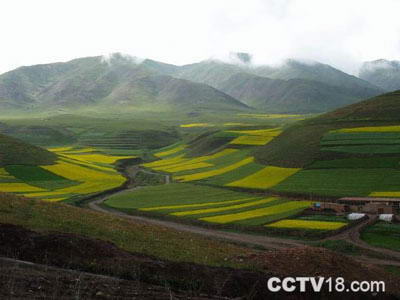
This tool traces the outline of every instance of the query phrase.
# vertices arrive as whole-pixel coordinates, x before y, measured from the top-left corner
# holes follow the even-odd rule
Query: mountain
[[[197,83],[186,80],[180,79],[165,75],[152,75],[129,81],[123,83],[118,86],[105,98],[105,102],[114,103],[114,104],[142,105],[166,106],[171,108],[180,109],[188,108],[210,110],[210,109],[239,110],[247,110],[249,107],[230,96],[216,89],[205,84]]]
[[[134,107],[144,107],[148,105],[165,109],[205,109],[212,110],[216,109],[239,110],[248,109],[248,107],[224,93],[204,84],[173,78],[167,74],[175,73],[178,67],[150,60],[141,61],[136,58],[115,54],[106,59],[100,56],[76,59],[65,63],[60,63],[22,67],[4,74],[0,76],[0,107],[4,109],[10,108],[20,110],[42,109],[47,110],[65,107],[74,108],[81,106],[90,106],[100,104],[112,105],[116,104]],[[165,107],[170,105],[174,107]]]
[[[11,137],[1,134],[0,135],[0,166],[20,164],[27,165],[42,165],[53,164],[57,158],[55,154],[39,147],[34,146]]]
[[[341,158],[351,155],[344,153],[338,153],[327,151],[321,151],[321,146],[320,141],[324,134],[332,130],[344,128],[372,126],[399,125],[400,119],[400,91],[397,91],[385,94],[354,104],[333,111],[295,124],[287,128],[283,133],[268,144],[260,148],[255,154],[255,159],[263,163],[286,167],[297,167],[302,168],[307,166],[316,160],[321,160]]]
[[[237,73],[219,85],[220,90],[249,105],[258,108],[271,112],[288,113],[316,113],[328,111],[332,109],[358,101],[358,95],[353,93],[353,90],[330,85],[316,81],[301,79],[292,79],[286,80],[276,79],[272,79],[247,73]]]
[[[376,61],[365,62],[362,66],[359,73],[359,77],[374,84],[374,85],[378,86],[386,91],[392,91],[400,89],[400,61],[390,61],[381,59]]]
[[[202,62],[183,66],[176,71],[173,76],[197,82],[205,83],[223,91],[241,101],[258,108],[276,112],[321,112],[356,102],[363,99],[383,93],[382,89],[356,77],[345,73],[328,65],[316,62],[302,62],[294,60],[288,60],[280,66],[274,67],[264,65],[258,66],[245,63],[232,64],[214,60],[208,60]]]

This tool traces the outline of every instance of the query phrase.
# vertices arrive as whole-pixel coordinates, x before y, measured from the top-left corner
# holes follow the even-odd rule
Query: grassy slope
[[[0,214],[1,222],[21,225],[34,230],[54,231],[80,234],[112,242],[123,249],[128,251],[150,255],[173,261],[184,261],[217,266],[221,265],[230,266],[237,266],[241,264],[233,260],[234,257],[251,253],[254,251],[218,241],[210,240],[194,234],[175,231],[156,226],[136,223],[123,219],[59,203],[48,203],[40,201],[23,199],[13,195],[0,193]]]
[[[54,163],[57,157],[56,155],[44,149],[34,146],[13,138],[4,135],[0,135],[0,166],[10,165],[11,164],[34,165],[46,165]]]

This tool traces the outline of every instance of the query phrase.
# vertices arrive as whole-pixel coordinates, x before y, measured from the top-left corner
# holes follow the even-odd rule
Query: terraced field
[[[113,196],[106,200],[105,205],[126,211],[131,211],[135,210],[198,220],[211,223],[223,224],[227,223],[261,225],[284,217],[293,215],[310,206],[312,202],[304,201],[291,201],[275,197],[267,197],[257,196],[245,193],[232,191],[227,189],[182,183],[176,183],[168,185],[144,188],[134,191],[128,191]]]
[[[398,185],[400,177],[400,159],[398,155],[400,151],[400,126],[387,126],[344,128],[337,130],[333,130],[324,135],[320,141],[321,151],[326,152],[338,153],[346,157],[338,159],[316,161],[280,183],[272,189],[278,192],[284,192],[323,195],[330,196],[362,196],[395,197],[400,196],[400,189]]]
[[[58,161],[52,165],[35,166],[23,165],[9,165],[0,170],[0,191],[18,193],[28,197],[39,198],[49,201],[60,201],[117,187],[121,185],[125,182],[125,178],[118,173],[114,168],[112,164],[121,159],[134,158],[133,156],[112,156],[99,153],[95,148],[84,148],[61,147],[48,149],[58,155]]]

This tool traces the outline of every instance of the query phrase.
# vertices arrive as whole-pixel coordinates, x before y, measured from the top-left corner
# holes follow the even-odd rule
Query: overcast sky
[[[325,62],[348,72],[355,73],[361,61],[383,58],[400,60],[400,0],[145,0],[139,1],[129,0],[0,0],[0,73],[20,66],[68,60],[78,57],[99,55],[115,52],[120,52],[176,64],[186,64],[209,58],[226,59],[230,51],[251,52],[256,63],[275,64],[289,57]]]

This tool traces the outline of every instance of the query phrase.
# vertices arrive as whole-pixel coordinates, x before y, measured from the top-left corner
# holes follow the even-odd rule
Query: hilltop
[[[400,89],[400,61],[391,61],[383,59],[377,60],[363,63],[359,73],[359,77],[372,83],[380,87],[386,91],[392,91]]]
[[[53,164],[57,158],[55,154],[48,151],[39,147],[31,145],[17,139],[0,134],[0,166],[19,164],[24,165],[44,165]]]

